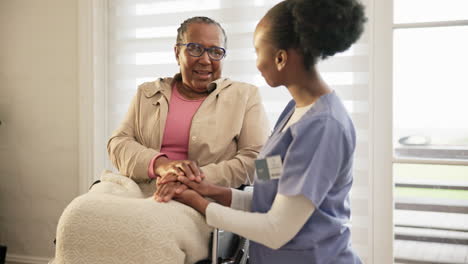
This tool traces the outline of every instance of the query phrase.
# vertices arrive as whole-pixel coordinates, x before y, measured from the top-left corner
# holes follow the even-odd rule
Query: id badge
[[[257,175],[259,179],[264,180],[268,180],[277,179],[281,176],[282,172],[282,163],[281,156],[279,155],[274,155],[276,156],[271,156],[264,159],[259,159],[255,160],[255,166]]]

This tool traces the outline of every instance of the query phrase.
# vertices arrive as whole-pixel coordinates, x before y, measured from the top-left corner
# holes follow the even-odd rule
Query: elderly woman
[[[68,205],[61,217],[57,229],[57,243],[55,263],[172,263],[193,263],[208,256],[208,248],[211,228],[205,222],[202,216],[191,208],[171,200],[177,190],[186,186],[176,182],[156,185],[155,181],[159,182],[175,176],[183,176],[195,182],[207,182],[228,187],[237,187],[252,178],[254,171],[254,161],[267,137],[269,131],[267,119],[256,86],[234,81],[222,77],[223,60],[226,55],[226,35],[221,25],[208,17],[193,17],[183,22],[178,30],[177,41],[174,47],[175,56],[181,71],[172,78],[161,78],[155,81],[141,84],[121,125],[114,133],[107,144],[110,158],[121,174],[104,173],[101,177],[102,182],[92,187],[90,192],[77,198]],[[157,188],[156,197],[165,203],[157,203],[150,197]]]
[[[246,177],[252,177],[254,160],[267,137],[268,126],[257,88],[249,84],[233,81],[222,77],[223,59],[226,55],[226,34],[220,24],[207,17],[195,17],[185,20],[178,29],[177,42],[174,48],[175,56],[181,71],[172,78],[162,78],[141,85],[120,128],[115,131],[108,143],[108,150],[110,158],[121,174],[130,177],[142,186],[153,179],[177,173],[181,173],[198,180],[205,177],[208,182],[227,186],[236,187],[246,182]],[[163,199],[169,200],[173,194],[169,185],[164,185],[165,190]],[[155,189],[144,188],[146,195]]]

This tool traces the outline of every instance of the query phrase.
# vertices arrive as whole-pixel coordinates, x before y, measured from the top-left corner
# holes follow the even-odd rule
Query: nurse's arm
[[[247,212],[225,207],[215,203],[208,203],[206,210],[206,217],[207,223],[211,226],[232,232],[240,235],[248,239],[262,244],[273,249],[277,249],[283,246],[293,238],[294,238],[313,213],[316,208],[311,201],[303,195],[291,196],[286,196],[281,194],[277,194],[270,210],[265,213],[259,213]]]

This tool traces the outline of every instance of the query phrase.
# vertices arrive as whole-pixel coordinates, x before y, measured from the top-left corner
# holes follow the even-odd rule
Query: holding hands
[[[189,177],[182,175],[178,175],[173,173],[163,178],[158,178],[157,186],[158,184],[157,190],[154,195],[154,199],[159,202],[167,202],[174,199],[191,207],[204,214],[209,203],[210,202],[203,197],[208,195],[210,192],[210,186],[215,186],[203,181],[198,182],[195,176],[192,181]]]
[[[188,160],[170,160],[164,156],[159,158],[155,161],[154,168],[154,172],[158,177],[156,182],[157,190],[154,195],[155,200],[162,202],[167,202],[171,200],[174,196],[177,190],[181,192],[187,189],[187,186],[178,181],[176,177],[182,176],[186,177],[189,181],[200,182],[205,178],[201,170],[195,162]]]
[[[173,199],[185,204],[195,209],[205,215],[206,208],[210,202],[204,197],[208,197],[223,205],[228,206],[231,204],[231,189],[229,188],[218,186],[204,181],[205,177],[198,166],[194,162],[188,161],[170,161],[166,158],[167,161],[163,161],[160,166],[156,167],[155,172],[160,176],[157,180],[157,189],[154,195],[154,199],[159,202],[167,202]]]
[[[187,176],[190,180],[194,180],[200,183],[204,177],[204,176],[201,170],[195,162],[190,160],[171,160],[164,156],[157,158],[154,164],[154,173],[159,177],[163,179],[168,176],[173,175],[183,175]]]

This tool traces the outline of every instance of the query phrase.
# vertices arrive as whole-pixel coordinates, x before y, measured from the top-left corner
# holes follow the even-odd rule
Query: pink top
[[[155,160],[162,156],[166,156],[172,160],[186,160],[188,157],[188,148],[190,131],[192,119],[194,115],[204,100],[205,98],[194,100],[185,99],[179,92],[175,85],[172,88],[172,95],[170,99],[168,113],[165,126],[160,154],[156,155],[151,161],[148,168],[148,175],[151,179],[156,177],[153,169]]]

